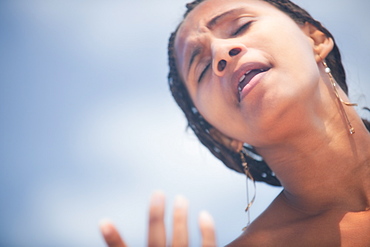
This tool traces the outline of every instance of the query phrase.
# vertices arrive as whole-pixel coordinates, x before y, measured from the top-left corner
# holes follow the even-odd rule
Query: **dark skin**
[[[314,215],[298,211],[298,209],[292,208],[285,200],[283,194],[280,194],[265,212],[259,216],[251,226],[237,239],[227,246],[272,246],[276,247],[283,246],[360,246],[369,246],[370,240],[369,231],[370,233],[370,212],[348,212],[345,210],[330,210]]]
[[[229,246],[370,246],[370,180],[370,135],[355,110],[340,103],[334,93],[330,78],[326,72],[323,62],[333,47],[333,41],[310,24],[298,25],[286,15],[267,3],[256,0],[209,0],[197,6],[188,16],[179,31],[175,44],[177,51],[179,70],[191,97],[198,110],[217,130],[218,139],[231,149],[238,151],[243,143],[248,143],[255,147],[282,183],[284,190],[260,217],[255,220],[239,238]],[[254,64],[268,70],[250,82],[253,86],[242,91],[240,101],[236,100],[232,78],[246,64]],[[189,58],[188,54],[197,45],[204,53],[196,57],[188,70]],[[206,70],[199,82],[198,77],[211,55],[213,56],[211,69]],[[350,135],[344,113],[356,130],[356,134]],[[240,26],[249,21],[253,22],[249,28],[240,32]],[[345,101],[349,101],[343,91],[338,86],[339,96]],[[216,16],[221,16],[214,26],[208,24]],[[226,66],[221,69],[217,65],[221,61],[226,61]],[[233,51],[239,51],[236,56]]]
[[[329,74],[325,71],[324,60],[333,48],[333,41],[307,22],[300,26],[282,12],[266,2],[255,0],[207,0],[196,7],[186,18],[179,29],[175,42],[176,57],[179,73],[195,106],[206,120],[215,128],[210,134],[233,151],[238,152],[244,143],[251,144],[270,166],[283,186],[283,191],[271,204],[230,246],[370,246],[370,135],[354,108],[342,105],[335,94]],[[151,211],[149,225],[149,245],[164,246],[163,207]],[[173,243],[187,247],[186,215],[182,213],[183,217],[175,217],[174,227],[183,229],[173,236]],[[200,225],[205,246],[215,246],[214,229]],[[259,71],[246,86],[239,90],[238,83],[250,70]],[[124,246],[118,236],[115,230],[111,237],[105,237],[109,246]],[[339,97],[345,101],[349,101],[343,90],[337,87]],[[357,133],[350,135],[346,115]],[[154,236],[163,236],[155,240]]]

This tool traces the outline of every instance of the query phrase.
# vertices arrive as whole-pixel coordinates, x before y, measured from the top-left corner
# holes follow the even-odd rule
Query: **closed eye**
[[[200,82],[209,68],[210,68],[211,64],[210,62],[204,69],[200,75],[198,81],[199,84]]]
[[[232,32],[232,36],[236,36],[242,33],[249,28],[249,27],[252,23],[252,21],[246,23],[240,27],[233,33]]]

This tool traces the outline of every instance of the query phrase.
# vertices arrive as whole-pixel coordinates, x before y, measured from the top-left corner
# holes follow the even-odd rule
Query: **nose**
[[[212,50],[213,56],[212,67],[215,74],[219,76],[222,76],[224,72],[228,65],[232,62],[233,58],[240,54],[240,53],[247,48],[244,45],[226,44],[217,43],[212,46],[213,50],[213,52]]]
[[[226,68],[227,62],[225,59],[222,59],[218,61],[217,65],[217,69],[220,73],[221,72]],[[230,56],[228,57],[232,57],[237,55],[241,52],[241,48],[234,48],[230,50],[228,55]]]

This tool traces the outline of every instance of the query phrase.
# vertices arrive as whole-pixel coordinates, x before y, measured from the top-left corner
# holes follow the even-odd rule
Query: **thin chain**
[[[335,94],[339,102],[347,106],[357,106],[357,104],[355,103],[345,102],[347,101],[342,100],[337,89],[337,85],[331,73],[331,71],[326,62],[324,61],[322,62],[325,68],[325,71],[328,75],[333,88]],[[346,113],[346,112],[342,105],[340,104],[341,109],[348,125],[349,127],[349,132],[351,135],[355,133],[355,130],[353,126],[352,126],[347,114]]]
[[[242,229],[243,231],[249,226],[251,221],[250,218],[250,209],[254,202],[256,197],[256,186],[255,181],[250,172],[249,169],[248,163],[247,163],[245,158],[244,155],[247,155],[245,150],[243,148],[241,152],[240,151],[241,162],[242,160],[242,165],[244,169],[244,171],[247,177],[246,183],[247,205],[245,211],[247,214],[248,219],[247,224],[247,226]],[[252,200],[250,200],[249,195],[249,184],[248,178],[253,182],[254,192],[254,196],[253,194]]]

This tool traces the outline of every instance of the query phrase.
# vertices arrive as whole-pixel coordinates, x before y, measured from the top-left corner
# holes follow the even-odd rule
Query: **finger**
[[[173,232],[172,243],[172,247],[184,247],[188,246],[188,227],[187,223],[188,213],[188,201],[182,196],[177,196],[175,200],[175,203],[173,217]]]
[[[100,229],[103,236],[108,247],[127,247],[127,246],[121,237],[116,229],[113,225],[113,224],[106,220],[103,220],[100,224]]]
[[[200,214],[199,218],[200,232],[201,230],[202,240],[202,247],[215,247],[216,245],[216,240],[215,231],[214,222],[211,216],[208,212],[204,211],[203,210]]]
[[[166,239],[164,219],[165,201],[165,197],[163,193],[161,192],[155,192],[152,196],[150,205],[149,214],[149,223],[148,242],[148,246],[153,247],[162,247],[166,246]]]

